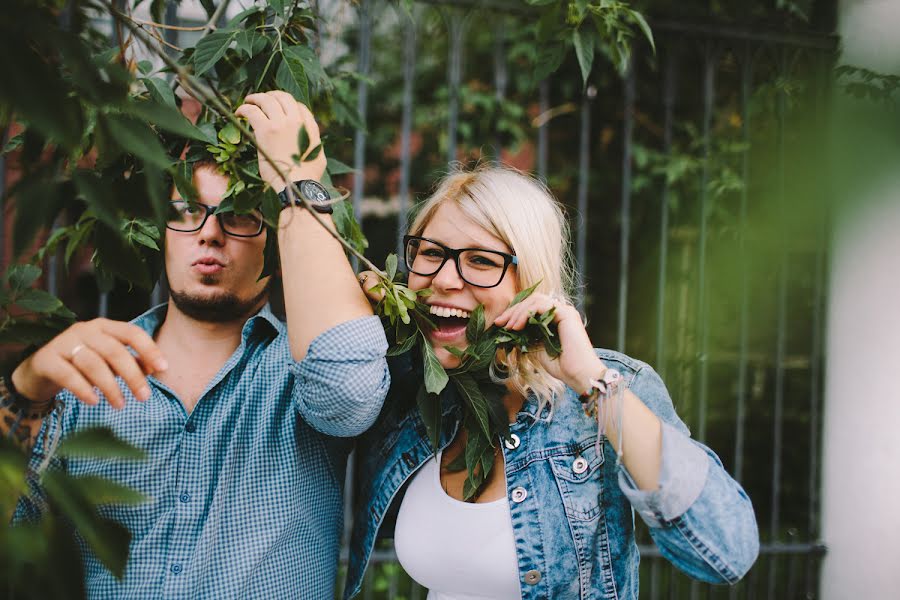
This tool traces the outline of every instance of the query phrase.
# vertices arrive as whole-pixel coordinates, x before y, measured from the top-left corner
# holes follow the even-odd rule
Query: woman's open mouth
[[[431,337],[436,341],[440,343],[448,343],[456,341],[465,341],[465,331],[469,321],[470,313],[462,309],[433,305],[429,308],[436,328],[430,332]]]

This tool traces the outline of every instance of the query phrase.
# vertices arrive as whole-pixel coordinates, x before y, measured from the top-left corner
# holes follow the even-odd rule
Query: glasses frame
[[[265,228],[265,223],[264,219],[260,218],[260,226],[258,231],[253,234],[240,234],[229,231],[225,226],[222,215],[224,213],[215,213],[219,206],[212,206],[197,202],[192,203],[185,200],[173,200],[168,203],[171,206],[177,203],[182,203],[190,205],[195,205],[205,210],[205,214],[199,226],[191,230],[177,229],[170,227],[167,220],[166,228],[181,233],[193,233],[202,229],[207,221],[210,215],[214,215],[217,219],[220,228],[226,234],[233,237],[248,238],[256,237],[262,234]]]
[[[452,258],[459,276],[464,282],[475,287],[487,289],[497,287],[503,280],[510,265],[518,265],[518,258],[514,255],[495,250],[474,247],[455,249],[429,238],[411,235],[405,235],[403,239],[404,247],[404,262],[409,272],[425,277],[431,277],[437,274],[444,266],[446,262]],[[487,286],[474,283],[468,280],[463,276],[460,264],[460,254],[466,251],[476,251],[499,255],[504,261],[503,270],[496,284]],[[408,246],[411,240],[421,240],[439,246],[445,253],[444,258],[438,267],[431,273],[424,273],[413,270],[409,258]]]

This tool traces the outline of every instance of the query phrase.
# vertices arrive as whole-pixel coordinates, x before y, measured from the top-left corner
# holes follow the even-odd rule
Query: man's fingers
[[[95,405],[99,403],[99,399],[95,393],[91,384],[83,376],[78,369],[73,366],[69,361],[59,356],[54,354],[54,358],[47,362],[55,375],[54,382],[62,388],[66,389],[73,393],[77,398],[86,404],[91,405]]]
[[[296,103],[297,108],[303,123],[306,129],[310,138],[311,146],[318,144],[321,138],[318,124],[311,110],[305,105],[301,103]]]
[[[301,120],[301,114],[298,101],[290,94],[284,91],[276,90],[268,93],[277,100],[286,116],[292,120]]]
[[[120,409],[124,407],[125,401],[113,374],[105,360],[95,351],[89,347],[85,347],[74,356],[71,361],[85,379],[95,387],[99,389],[114,408]]]
[[[264,126],[268,120],[265,114],[258,106],[251,104],[242,104],[235,112],[235,116],[243,117],[247,119],[253,130],[257,130]]]
[[[107,363],[111,368],[114,375],[121,377],[137,399],[143,401],[150,398],[150,389],[145,375],[134,356],[127,350],[126,346],[111,336],[103,334],[98,334],[91,339],[90,345]]]
[[[168,370],[168,364],[161,351],[149,334],[138,326],[130,323],[107,320],[102,324],[102,331],[135,350],[147,373]]]
[[[271,120],[281,120],[285,117],[285,112],[278,100],[268,93],[257,93],[248,95],[245,99],[245,104],[254,104],[261,108],[265,115]]]

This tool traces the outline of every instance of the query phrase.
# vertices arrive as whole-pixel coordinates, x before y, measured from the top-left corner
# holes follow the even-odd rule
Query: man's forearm
[[[298,361],[304,358],[313,339],[325,331],[344,322],[373,314],[372,308],[361,289],[341,245],[304,208],[290,207],[282,211],[278,233],[289,341],[293,358]],[[330,215],[320,215],[332,229],[333,225]]]

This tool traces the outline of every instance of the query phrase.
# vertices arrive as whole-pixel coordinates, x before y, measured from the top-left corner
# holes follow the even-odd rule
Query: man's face
[[[257,281],[263,266],[263,251],[266,241],[267,231],[255,237],[237,237],[224,233],[216,216],[210,215],[199,231],[189,232],[166,230],[165,251],[166,272],[173,300],[182,311],[194,318],[211,321],[234,320],[245,318],[260,308],[265,301],[269,278]],[[198,194],[198,203],[217,207],[228,186],[228,178],[211,167],[199,167],[194,174],[194,181]],[[181,199],[176,189],[171,198]]]

